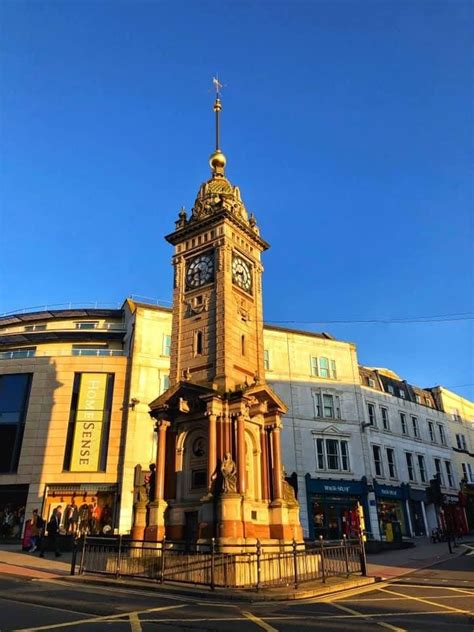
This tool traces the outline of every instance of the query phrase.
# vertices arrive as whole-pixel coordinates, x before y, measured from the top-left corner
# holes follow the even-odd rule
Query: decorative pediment
[[[324,428],[312,431],[312,435],[324,436],[345,437],[349,437],[350,433],[342,431],[340,428],[334,425],[330,425]]]
[[[206,387],[186,381],[187,382],[179,382],[150,403],[150,415],[155,418],[165,415],[172,418],[178,415],[205,412],[206,408],[206,402],[201,398],[211,395],[215,395],[215,391]]]

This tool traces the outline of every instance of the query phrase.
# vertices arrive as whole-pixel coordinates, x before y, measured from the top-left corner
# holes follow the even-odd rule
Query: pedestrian
[[[59,548],[59,535],[62,513],[62,507],[60,505],[54,509],[51,517],[47,525],[47,539],[43,538],[41,544],[40,557],[45,558],[45,549],[54,550],[56,557],[60,557],[61,554]]]
[[[44,523],[43,519],[39,516],[37,508],[32,513],[32,517],[30,523],[30,539],[31,545],[28,552],[34,552],[39,548],[44,528]]]

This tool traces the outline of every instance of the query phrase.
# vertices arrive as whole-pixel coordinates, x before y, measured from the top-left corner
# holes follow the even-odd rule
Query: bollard
[[[258,591],[260,589],[261,577],[261,544],[259,539],[257,539],[256,546],[257,568],[257,583],[256,587]]]
[[[350,577],[349,560],[347,544],[347,538],[345,534],[343,536],[343,545],[345,561],[346,571],[347,577]]]
[[[324,552],[324,548],[323,537],[321,534],[320,539],[321,559],[321,560],[322,582],[325,583],[326,581],[325,565]]]
[[[161,558],[160,573],[160,577],[159,581],[162,585],[164,583],[165,565],[165,554],[166,540],[166,536],[163,536],[161,551]]]
[[[361,572],[363,576],[367,576],[367,564],[366,555],[363,536],[364,536],[364,534],[362,530],[359,533],[360,558],[361,566]]]
[[[121,565],[122,543],[122,535],[119,535],[118,550],[117,559],[116,574],[116,578],[118,579],[120,575]]]
[[[294,577],[294,582],[295,588],[298,588],[298,570],[297,549],[297,544],[295,539],[294,538],[292,543],[293,555]]]
[[[77,543],[76,539],[74,539],[73,544],[73,549],[72,553],[71,566],[70,575],[73,576],[75,575],[75,571],[77,554]]]
[[[85,533],[82,537],[82,543],[81,558],[80,563],[79,574],[83,574],[85,571],[85,556],[86,540],[86,536]]]
[[[211,540],[211,571],[210,586],[211,590],[215,590],[215,539],[214,536]]]

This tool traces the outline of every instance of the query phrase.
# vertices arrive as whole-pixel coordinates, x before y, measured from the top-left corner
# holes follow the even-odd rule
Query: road
[[[159,589],[155,592],[102,586],[72,585],[60,580],[31,580],[0,574],[0,631],[5,632],[11,630],[83,632],[157,632],[201,630],[235,632],[306,632],[317,630],[328,632],[364,632],[383,629],[398,632],[429,631],[474,632],[474,556],[466,555],[422,571],[417,571],[408,576],[339,595],[296,602],[263,602],[254,604],[214,601],[206,596],[199,598],[160,594]]]

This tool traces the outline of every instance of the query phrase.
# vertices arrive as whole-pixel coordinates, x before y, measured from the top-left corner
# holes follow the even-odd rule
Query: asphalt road
[[[157,632],[201,630],[235,632],[258,632],[263,629],[269,632],[306,632],[317,630],[328,632],[364,632],[382,629],[403,632],[428,631],[474,632],[474,556],[465,555],[428,569],[433,574],[428,585],[424,581],[423,571],[417,571],[408,577],[331,597],[310,599],[303,602],[265,602],[254,604],[214,601],[206,597],[198,598],[164,595],[159,592],[111,588],[103,586],[72,585],[59,580],[43,581],[27,580],[5,575],[0,575],[0,632],[11,630],[85,632]]]

